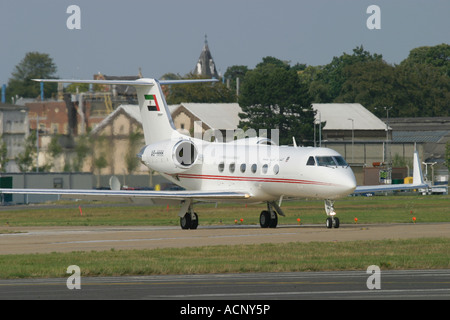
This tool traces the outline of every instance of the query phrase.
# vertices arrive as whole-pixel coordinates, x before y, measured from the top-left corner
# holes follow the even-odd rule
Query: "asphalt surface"
[[[210,245],[228,245],[322,241],[334,242],[341,241],[394,239],[405,239],[427,237],[450,237],[450,223],[424,223],[418,224],[408,223],[410,224],[368,225],[342,225],[337,229],[326,229],[324,225],[280,226],[274,229],[263,229],[258,226],[228,226],[200,227],[196,230],[182,230],[178,227],[125,226],[121,227],[106,227],[102,226],[88,227],[8,227],[7,232],[17,232],[0,234],[0,254],[40,253],[103,250],[146,249],[179,247],[192,247]]]
[[[96,278],[80,277],[80,289],[69,289],[67,285],[68,278],[50,279],[0,280],[0,299],[13,300],[59,300],[94,299],[133,300],[137,299],[152,300],[176,300],[180,302],[170,309],[170,312],[181,312],[185,301],[197,301],[195,306],[201,307],[198,301],[225,301],[248,300],[269,302],[273,309],[281,307],[271,301],[307,299],[321,300],[348,299],[404,299],[408,300],[419,299],[450,299],[450,270],[427,270],[423,271],[381,271],[379,281],[381,289],[368,289],[367,280],[372,275],[363,271],[343,272],[323,272],[240,274],[130,277],[102,277]],[[358,240],[400,239],[428,237],[450,237],[450,223],[370,225],[343,225],[338,229],[327,229],[323,226],[281,226],[275,229],[263,229],[253,226],[200,227],[196,230],[182,230],[178,227],[31,227],[9,228],[10,232],[21,232],[0,234],[0,254],[59,252],[123,249],[147,249],[167,247],[191,247],[209,245],[227,245],[240,244],[326,241],[330,242]],[[218,309],[226,308],[226,304],[216,304],[216,315]],[[289,310],[293,305],[283,305],[283,310]]]
[[[270,300],[301,300],[310,299],[317,300],[368,299],[372,300],[379,299],[418,299],[423,300],[450,299],[450,270],[415,270],[411,271],[381,271],[379,275],[379,289],[368,287],[367,282],[373,274],[362,271],[324,272],[268,273],[232,274],[157,276],[121,277],[81,277],[79,283],[81,289],[68,289],[66,278],[50,279],[0,280],[0,299],[55,300],[102,299],[128,299],[197,301],[197,305],[202,305],[199,300],[216,300],[240,302],[249,300],[260,301],[270,305]]]

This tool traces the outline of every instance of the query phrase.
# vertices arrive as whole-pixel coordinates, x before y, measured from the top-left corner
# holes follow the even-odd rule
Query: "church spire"
[[[194,74],[209,78],[214,78],[218,79],[218,74],[216,69],[215,64],[208,46],[207,36],[205,33],[205,43],[197,63],[196,67],[194,71]]]

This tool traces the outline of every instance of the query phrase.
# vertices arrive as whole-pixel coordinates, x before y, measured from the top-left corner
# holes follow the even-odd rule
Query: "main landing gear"
[[[286,216],[284,214],[284,213],[275,201],[270,201],[272,202],[267,202],[267,210],[263,210],[260,215],[260,226],[263,228],[275,228],[277,227],[278,219],[278,215]]]
[[[339,227],[340,221],[339,223],[339,218],[335,216],[336,214],[335,210],[334,209],[334,200],[330,200],[328,199],[326,200],[325,201],[325,210],[327,214],[326,225],[327,228],[339,228]]]
[[[197,213],[195,213],[193,208],[192,201],[188,199],[182,206],[179,213],[180,221],[180,225],[182,229],[197,229],[198,225],[198,217]]]

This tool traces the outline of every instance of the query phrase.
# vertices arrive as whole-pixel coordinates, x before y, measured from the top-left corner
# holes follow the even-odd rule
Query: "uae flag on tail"
[[[160,109],[155,95],[145,95],[145,100],[147,104],[147,107],[149,111],[160,111]]]

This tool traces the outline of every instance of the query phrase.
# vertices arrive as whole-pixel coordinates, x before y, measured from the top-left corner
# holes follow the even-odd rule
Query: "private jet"
[[[327,228],[339,228],[339,221],[334,208],[335,200],[354,194],[382,191],[416,189],[425,188],[418,153],[414,152],[413,184],[395,185],[357,186],[353,171],[342,156],[332,149],[319,147],[278,146],[273,140],[263,137],[247,137],[226,142],[220,139],[210,140],[195,136],[191,137],[176,130],[160,85],[174,85],[184,83],[201,83],[218,81],[207,79],[183,80],[159,80],[148,78],[143,78],[136,80],[87,80],[33,79],[38,82],[83,83],[107,85],[128,85],[136,88],[145,140],[145,145],[137,155],[142,163],[185,190],[179,191],[138,191],[114,189],[107,190],[43,189],[0,189],[1,194],[50,194],[59,195],[63,198],[103,200],[123,200],[134,201],[141,199],[160,201],[177,201],[180,205],[179,215],[181,229],[197,229],[199,222],[198,214],[194,210],[194,204],[200,202],[220,202],[267,203],[267,210],[261,211],[259,220],[261,228],[275,228],[278,223],[278,216],[285,216],[281,206],[282,200],[289,198],[307,198],[324,199]]]

